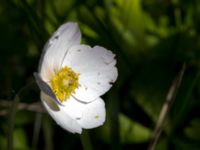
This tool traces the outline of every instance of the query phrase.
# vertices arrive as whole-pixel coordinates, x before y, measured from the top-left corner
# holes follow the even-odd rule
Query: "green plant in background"
[[[119,71],[119,77],[117,83],[109,93],[104,96],[107,107],[108,116],[105,125],[97,129],[92,130],[88,133],[84,133],[81,139],[83,143],[88,143],[83,147],[97,149],[147,149],[149,144],[162,107],[165,102],[168,91],[185,62],[186,66],[181,83],[171,104],[168,112],[162,127],[163,131],[160,136],[155,149],[198,149],[200,140],[199,134],[200,78],[200,47],[199,43],[200,7],[200,2],[197,0],[188,1],[184,0],[151,0],[147,1],[137,0],[65,0],[48,0],[9,0],[11,1],[2,0],[0,3],[0,19],[1,45],[0,66],[1,70],[0,75],[0,81],[1,85],[0,90],[0,149],[7,149],[8,140],[7,136],[10,131],[9,118],[11,107],[12,100],[21,88],[30,83],[34,82],[33,73],[37,68],[39,57],[45,42],[58,26],[68,21],[74,21],[79,23],[84,38],[82,42],[93,46],[98,44],[112,50],[116,53]],[[18,111],[15,115],[15,122],[13,132],[12,131],[14,149],[82,149],[82,147],[79,136],[67,133],[57,126],[48,116],[43,113],[43,110],[39,102],[39,91],[36,85],[32,84],[19,95]]]

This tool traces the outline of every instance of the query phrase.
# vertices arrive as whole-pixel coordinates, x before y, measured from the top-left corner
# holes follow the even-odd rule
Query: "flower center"
[[[73,94],[71,93],[75,93],[75,89],[79,86],[78,80],[79,74],[75,73],[72,69],[66,66],[63,67],[63,68],[59,70],[57,74],[54,76],[53,77],[50,82],[51,83],[51,87],[57,98],[62,102],[69,98]]]

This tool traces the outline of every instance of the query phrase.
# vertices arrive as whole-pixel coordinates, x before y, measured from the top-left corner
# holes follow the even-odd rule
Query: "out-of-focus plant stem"
[[[93,150],[92,147],[92,146],[89,135],[88,131],[83,131],[81,135],[80,136],[81,141],[83,148],[83,150]]]
[[[14,146],[13,141],[13,136],[15,120],[15,116],[17,109],[17,105],[19,101],[19,99],[18,95],[16,95],[12,104],[10,108],[9,118],[8,131],[8,144],[7,142],[8,146],[7,145],[8,149],[9,150],[13,150],[13,144]]]
[[[50,122],[49,117],[45,116],[44,117],[44,118],[42,122],[44,135],[45,147],[45,149],[49,150],[53,150],[54,149],[54,145],[52,144],[54,144],[53,139],[53,129]]]
[[[33,136],[32,140],[33,138],[32,143],[32,150],[36,150],[37,148],[37,146],[39,138],[39,134],[41,129],[42,115],[41,113],[36,113],[35,121],[34,126]]]
[[[176,96],[178,90],[180,86],[186,67],[186,64],[184,63],[182,68],[178,75],[173,82],[167,94],[166,101],[164,103],[160,112],[159,117],[156,123],[156,126],[153,133],[152,140],[149,146],[148,150],[154,150],[158,140],[161,134],[162,130],[162,126],[165,120],[165,119],[170,107],[172,104]]]
[[[44,113],[45,111],[43,107],[40,102],[30,103],[32,104],[20,103],[18,101],[17,107],[16,105],[16,110],[19,111],[24,110],[36,112]],[[0,111],[0,116],[6,115],[9,111],[9,108],[12,107],[13,107],[13,102],[12,102],[9,100],[0,100],[0,107],[4,107],[4,109]]]
[[[120,140],[120,134],[119,130],[120,132],[119,116],[119,99],[116,94],[117,92],[113,90],[116,90],[116,89],[112,88],[114,89],[109,93],[108,97],[109,101],[108,106],[110,108],[109,111],[110,129],[111,147],[112,150],[119,150],[121,149]]]
[[[32,82],[28,84],[19,90],[19,91],[15,96],[12,103],[11,103],[9,112],[8,117],[9,118],[8,121],[8,139],[7,146],[8,150],[13,150],[14,146],[13,148],[14,144],[13,137],[14,129],[15,121],[15,117],[17,110],[18,104],[20,101],[20,96],[22,92],[32,85],[33,82]]]

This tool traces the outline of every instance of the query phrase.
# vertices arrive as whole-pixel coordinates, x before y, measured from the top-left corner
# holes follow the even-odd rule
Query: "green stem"
[[[34,125],[33,137],[32,140],[33,138],[32,143],[32,150],[36,150],[37,149],[37,145],[39,140],[39,136],[41,128],[42,116],[42,114],[41,113],[37,113],[36,116],[35,122]]]
[[[10,108],[9,118],[9,122],[8,127],[9,127],[8,132],[8,150],[13,150],[13,145],[14,147],[13,141],[14,143],[13,138],[14,126],[16,111],[17,111],[16,107],[17,109],[17,105],[19,101],[19,98],[17,94]]]
[[[19,90],[20,91],[16,94],[14,99],[10,108],[9,118],[8,125],[8,147],[7,145],[8,150],[13,150],[14,146],[13,142],[14,142],[13,138],[14,128],[15,122],[15,118],[17,110],[18,103],[20,102],[20,96],[22,92],[34,83],[35,82],[31,82],[25,86]]]
[[[120,132],[119,132],[120,130],[119,115],[120,114],[119,109],[119,99],[116,93],[117,93],[117,92],[116,88],[113,88],[109,93],[108,98],[109,102],[108,104],[109,110],[108,114],[110,123],[110,140],[111,150],[119,150],[121,149],[120,136]]]
[[[54,135],[53,131],[54,133],[52,126],[50,122],[49,117],[45,116],[43,120],[43,124],[42,122],[43,126],[44,137],[45,145],[45,149],[49,150],[53,150],[54,145],[53,138],[53,133]]]
[[[81,135],[80,136],[81,141],[83,148],[83,150],[92,150],[92,147],[90,139],[89,134],[87,131],[83,131]]]

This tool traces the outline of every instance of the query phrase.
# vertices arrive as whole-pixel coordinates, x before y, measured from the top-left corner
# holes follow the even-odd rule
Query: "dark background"
[[[147,149],[157,120],[169,89],[185,62],[186,67],[180,87],[164,122],[163,130],[155,150],[196,150],[200,148],[200,64],[200,0],[125,0],[1,0],[0,3],[0,149],[7,149],[7,145],[11,143],[15,150],[25,150],[29,149],[50,150],[83,149],[83,144],[96,150],[109,149],[137,149],[135,150]],[[19,103],[31,104],[36,102],[40,102],[39,94],[39,90],[35,83],[33,72],[37,71],[37,67],[43,46],[52,33],[63,23],[68,21],[73,21],[78,22],[82,33],[82,43],[86,43],[92,46],[97,45],[103,46],[111,50],[116,54],[117,64],[119,75],[118,79],[111,90],[103,97],[105,101],[107,110],[107,116],[106,123],[100,128],[89,130],[82,135],[68,133],[59,127],[48,114],[25,110],[12,113],[12,107],[9,107],[14,100]],[[12,119],[13,114],[16,116]]]

